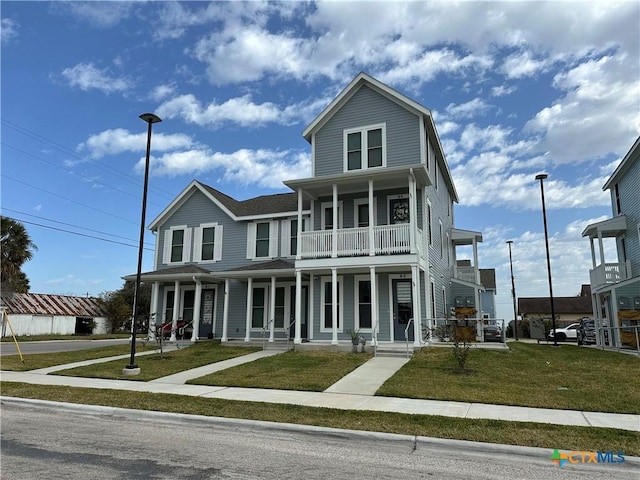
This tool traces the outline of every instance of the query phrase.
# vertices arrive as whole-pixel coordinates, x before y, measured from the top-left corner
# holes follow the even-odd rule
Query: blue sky
[[[455,209],[456,227],[483,232],[484,240],[479,249],[480,267],[497,269],[498,316],[512,318],[508,240],[513,240],[513,263],[517,296],[548,296],[548,287],[538,172],[549,173],[545,186],[554,296],[575,296],[588,280],[591,263],[589,240],[580,237],[585,225],[611,216],[610,199],[601,187],[640,133],[640,4],[636,2],[292,2],[274,3],[252,2],[1,2],[2,31],[2,214],[22,221],[38,249],[24,268],[34,292],[92,296],[122,287],[122,276],[136,272],[146,128],[139,114],[152,111],[164,120],[153,129],[147,224],[194,178],[239,199],[285,191],[282,180],[310,176],[310,149],[300,132],[359,71],[365,71],[432,110],[460,199]],[[143,271],[153,269],[154,236],[147,232]]]

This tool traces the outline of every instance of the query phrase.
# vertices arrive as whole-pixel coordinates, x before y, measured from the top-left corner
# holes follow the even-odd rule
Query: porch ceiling
[[[611,219],[588,225],[582,233],[583,237],[597,238],[600,234],[604,237],[616,237],[623,233],[627,230],[627,219],[625,215],[620,215]]]
[[[290,180],[283,182],[293,190],[302,189],[307,196],[314,199],[319,197],[332,195],[332,187],[335,183],[338,187],[338,195],[342,194],[368,191],[368,181],[373,180],[375,190],[390,189],[408,186],[408,178],[412,169],[419,188],[431,184],[428,173],[423,163],[405,166],[374,169],[368,169],[342,173],[335,175],[331,175],[295,180]]]
[[[473,231],[451,228],[451,239],[454,245],[472,245],[474,238],[476,242],[482,242],[483,240],[482,233]]]

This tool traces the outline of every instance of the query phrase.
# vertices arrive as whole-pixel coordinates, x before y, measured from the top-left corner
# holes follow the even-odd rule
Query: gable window
[[[213,262],[222,260],[222,250],[223,226],[213,222],[213,224],[203,224],[195,228],[194,249],[194,262]]]
[[[386,124],[380,124],[354,129],[344,130],[344,167],[345,171],[358,170],[372,168],[381,167],[386,165]]]
[[[332,281],[331,277],[322,277],[321,302],[321,332],[331,332],[333,328],[332,285]],[[336,300],[338,308],[337,329],[340,333],[342,330],[342,306],[341,302],[342,294],[342,279],[338,278],[337,287],[338,297]]]
[[[267,259],[276,257],[278,248],[277,240],[278,232],[278,221],[253,222],[248,224],[247,245],[247,259]]]
[[[191,251],[191,229],[184,226],[175,226],[165,231],[164,240],[163,259],[163,263],[167,264],[174,263],[185,263],[190,261]]]

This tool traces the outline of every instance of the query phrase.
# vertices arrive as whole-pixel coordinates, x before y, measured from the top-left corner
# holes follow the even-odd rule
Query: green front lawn
[[[131,376],[125,376],[121,373],[129,360],[118,360],[69,369],[55,372],[56,375],[111,379],[120,379],[142,381],[148,381],[224,360],[248,354],[261,349],[256,347],[228,347],[220,345],[220,341],[202,341],[181,349],[163,353],[157,352],[152,354],[136,357],[135,361],[142,371],[139,375]]]
[[[459,401],[563,409],[640,414],[640,357],[595,349],[566,345],[559,347],[518,342],[511,342],[508,351],[474,349],[470,353],[468,364],[469,372],[465,374],[455,373],[451,348],[426,348],[417,354],[378,390],[377,394],[385,396]]]
[[[192,384],[276,389],[314,391],[323,391],[372,357],[368,354],[323,352],[308,352],[304,353],[290,351],[281,354],[269,357],[228,369],[186,382]]]

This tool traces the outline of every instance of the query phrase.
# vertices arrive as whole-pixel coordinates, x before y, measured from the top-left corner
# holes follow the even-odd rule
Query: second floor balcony
[[[593,269],[590,270],[590,283],[593,289],[601,286],[613,284],[626,280],[632,277],[631,270],[631,265],[630,260],[626,262],[614,263],[606,263],[599,265]]]
[[[379,225],[371,227],[343,228],[336,231],[335,240],[333,230],[322,230],[302,232],[300,240],[300,258],[306,259],[398,254],[422,253],[422,231],[418,228],[416,238],[412,247],[410,224],[395,224],[393,225]]]

